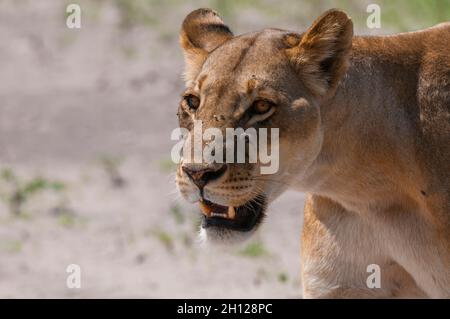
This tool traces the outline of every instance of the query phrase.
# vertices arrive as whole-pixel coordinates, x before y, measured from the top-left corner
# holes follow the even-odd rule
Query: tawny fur
[[[289,187],[309,193],[306,205],[302,238],[302,278],[305,297],[326,298],[351,297],[450,297],[450,50],[450,23],[442,24],[426,30],[389,36],[367,37],[354,37],[350,18],[339,10],[330,10],[314,22],[311,28],[304,33],[270,29],[234,37],[216,14],[204,9],[186,19],[180,36],[187,63],[187,91],[198,96],[202,102],[197,111],[191,112],[180,106],[180,127],[192,128],[192,119],[202,120],[205,127],[236,127],[245,124],[239,109],[246,110],[255,98],[265,95],[277,103],[276,110],[259,127],[280,127],[280,171],[272,176],[259,176],[256,165],[233,164],[223,178],[207,186],[205,190],[215,202],[224,205],[242,205],[258,193],[266,193],[270,202]],[[199,200],[198,191],[179,168],[177,174],[178,185],[183,195],[191,201]],[[366,284],[368,264],[378,264],[381,268],[382,288],[369,289]],[[205,15],[213,20],[214,27],[205,27]]]

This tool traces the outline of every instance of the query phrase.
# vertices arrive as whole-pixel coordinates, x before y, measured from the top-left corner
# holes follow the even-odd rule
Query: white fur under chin
[[[200,226],[199,229],[198,240],[200,245],[203,246],[207,244],[207,230]]]
[[[218,230],[213,228],[208,230],[200,226],[198,239],[201,246],[205,247],[208,246],[234,246],[239,245],[246,242],[253,235],[255,231],[243,232],[234,231],[223,229]]]

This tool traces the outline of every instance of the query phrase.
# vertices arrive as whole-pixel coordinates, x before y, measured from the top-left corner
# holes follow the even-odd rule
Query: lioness
[[[301,249],[303,296],[311,298],[368,297],[450,297],[450,23],[444,23],[426,30],[389,36],[353,36],[353,23],[346,13],[335,9],[324,12],[304,34],[272,28],[235,37],[214,10],[200,9],[188,14],[182,25],[180,40],[186,63],[185,77],[187,89],[183,94],[178,113],[180,127],[192,130],[193,120],[203,120],[203,128],[214,127],[221,129],[240,127],[279,128],[280,169],[274,175],[261,175],[258,164],[189,163],[182,159],[177,170],[177,185],[182,195],[191,202],[199,202],[204,214],[201,230],[209,241],[238,240],[249,236],[261,222],[268,204],[289,187],[309,194],[305,207]],[[381,272],[381,288],[369,288],[367,284],[368,268],[372,264],[379,265]]]

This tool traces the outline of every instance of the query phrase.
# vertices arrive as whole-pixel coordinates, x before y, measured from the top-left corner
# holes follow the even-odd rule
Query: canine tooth
[[[233,206],[229,206],[228,208],[227,217],[230,219],[234,219],[236,215],[236,212],[234,207]]]
[[[210,217],[211,213],[211,208],[209,206],[202,202],[200,202],[200,207],[202,212],[205,216]]]

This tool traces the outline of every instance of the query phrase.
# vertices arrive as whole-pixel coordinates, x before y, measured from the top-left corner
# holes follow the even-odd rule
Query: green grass
[[[77,223],[76,219],[73,215],[69,214],[62,214],[60,215],[59,215],[57,220],[60,225],[64,227],[71,228],[73,228]]]
[[[177,164],[173,162],[171,158],[164,158],[159,161],[159,167],[161,172],[168,173],[174,172],[176,168]]]
[[[124,158],[120,156],[102,155],[99,159],[99,163],[103,168],[109,179],[112,186],[116,188],[120,188],[126,185],[126,181],[121,172],[121,167],[124,162]]]
[[[63,198],[63,192],[66,188],[64,183],[57,181],[52,181],[39,176],[29,179],[24,179],[15,174],[13,170],[5,167],[0,173],[0,198],[8,207],[11,215],[19,217],[23,212],[24,205],[28,203],[32,197],[38,194],[49,191],[53,192]]]
[[[255,241],[248,244],[241,250],[239,251],[239,255],[251,258],[256,258],[266,256],[268,255],[268,252],[266,248],[263,243],[259,241]]]
[[[131,1],[127,0],[115,0],[114,3],[119,12],[121,21],[121,27],[125,28],[129,28],[139,24],[150,25],[155,25],[158,21],[158,17],[157,13],[155,9],[163,3],[161,1],[147,0],[135,0]]]
[[[285,21],[292,25],[296,24],[300,26],[308,25],[318,16],[326,10],[332,8],[339,8],[344,10],[352,16],[355,24],[359,29],[366,28],[365,24],[368,14],[366,10],[367,5],[373,3],[380,5],[382,17],[382,27],[386,26],[395,31],[402,31],[423,28],[441,22],[450,21],[450,0],[379,0],[374,2],[369,0],[319,0],[309,1],[289,0],[279,1],[257,0],[211,0],[191,1],[169,0],[164,1],[158,0],[115,0],[115,5],[120,15],[122,27],[130,27],[138,25],[145,25],[153,27],[158,26],[160,30],[169,31],[175,35],[182,20],[177,25],[167,24],[164,20],[168,14],[175,12],[186,14],[190,11],[186,8],[208,7],[217,11],[234,30],[234,24],[245,23],[245,14],[247,10],[253,11],[273,21],[276,20]]]
[[[61,226],[65,227],[66,228],[72,228],[86,225],[87,221],[86,219],[81,217],[77,215],[72,211],[63,206],[63,207],[54,208],[57,209],[57,223]]]
[[[174,241],[171,235],[168,233],[162,230],[158,230],[153,232],[154,235],[162,244],[168,251],[172,251],[174,248]]]
[[[279,282],[282,283],[286,283],[288,280],[288,276],[285,272],[281,272],[279,273],[278,273],[277,277]]]
[[[1,242],[0,247],[1,250],[10,253],[19,253],[22,251],[23,247],[23,245],[21,241],[19,240],[7,240]]]
[[[450,0],[430,0],[426,1],[420,0],[402,0],[390,1],[384,0],[379,2],[381,9],[382,27],[384,22],[389,26],[395,27],[398,31],[410,31],[425,28],[441,22],[450,21]]]

